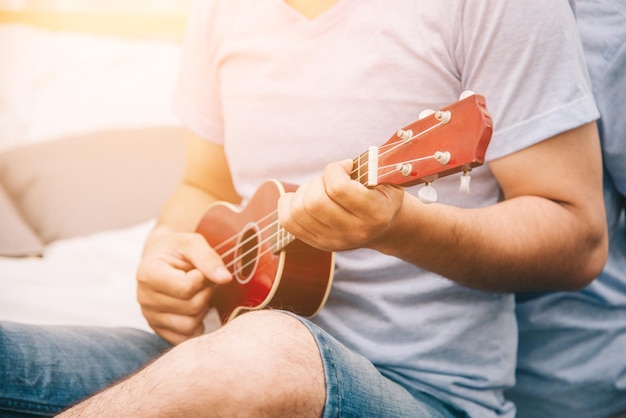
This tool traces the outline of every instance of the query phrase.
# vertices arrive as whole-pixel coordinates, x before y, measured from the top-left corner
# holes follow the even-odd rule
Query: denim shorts
[[[419,391],[411,391],[382,375],[368,359],[350,350],[322,329],[309,321],[294,315],[308,328],[317,342],[320,351],[325,372],[326,388],[326,401],[323,418],[339,417],[430,418],[452,418],[467,417],[465,413],[457,410],[434,397]]]
[[[132,373],[169,348],[169,344],[156,335],[143,331],[125,328],[101,328],[58,326],[36,326],[0,321],[0,417],[51,416]],[[366,358],[351,351],[327,333],[307,320],[296,316],[311,332],[318,344],[325,370],[327,398],[323,417],[375,417],[448,418],[465,416],[435,398],[421,392],[411,393],[400,385],[383,376]]]
[[[154,334],[134,329],[124,328],[55,326],[41,326],[21,324],[10,322],[0,322],[0,418],[53,416],[81,400],[134,372],[143,365],[169,348],[169,344]]]

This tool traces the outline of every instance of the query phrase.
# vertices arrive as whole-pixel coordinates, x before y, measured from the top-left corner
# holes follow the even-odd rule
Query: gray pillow
[[[157,127],[126,130],[115,130],[91,133],[13,149],[0,153],[0,179],[17,211],[44,244],[57,240],[107,230],[128,227],[155,217],[182,176],[185,156],[186,129],[177,127]]]
[[[0,256],[37,256],[42,254],[43,248],[43,244],[39,238],[21,216],[15,206],[13,202],[4,189],[0,186]]]

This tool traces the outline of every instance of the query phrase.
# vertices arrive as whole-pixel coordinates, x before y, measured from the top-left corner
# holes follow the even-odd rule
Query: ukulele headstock
[[[373,147],[355,159],[352,178],[369,187],[382,183],[387,183],[407,187],[422,183],[428,184],[438,178],[460,172],[467,173],[473,168],[483,164],[492,133],[492,120],[487,111],[485,97],[471,92],[467,92],[462,95],[460,100],[438,111],[423,111],[418,120],[402,128],[380,147]],[[462,182],[462,189],[469,186],[469,178]]]

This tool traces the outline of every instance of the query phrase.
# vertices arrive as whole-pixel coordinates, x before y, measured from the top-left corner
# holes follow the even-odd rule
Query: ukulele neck
[[[291,243],[296,240],[295,236],[276,223],[278,225],[278,229],[273,239],[272,252],[276,254],[284,250]]]
[[[353,169],[351,173],[351,178],[368,187],[375,187],[378,183],[378,152],[379,148],[375,146],[371,146],[366,152],[353,159]]]

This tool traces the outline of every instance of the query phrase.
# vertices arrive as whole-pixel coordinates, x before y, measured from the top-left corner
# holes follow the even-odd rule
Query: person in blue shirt
[[[610,416],[626,417],[626,224],[625,220],[626,186],[626,3],[612,0],[577,0],[577,19],[594,92],[601,117],[598,123],[604,157],[604,193],[609,235],[609,258],[604,270],[596,280],[580,291],[533,294],[519,294],[517,298],[517,315],[519,322],[519,343],[516,385],[507,395],[517,406],[519,418],[536,417],[565,418],[604,418]]]

